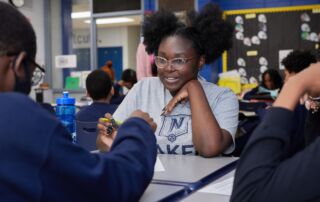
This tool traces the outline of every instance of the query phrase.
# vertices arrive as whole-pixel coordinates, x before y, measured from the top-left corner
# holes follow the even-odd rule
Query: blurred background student
[[[291,77],[308,67],[311,63],[316,63],[316,58],[310,51],[304,50],[294,50],[285,57],[281,62],[282,64],[285,68],[284,72],[285,76],[285,81],[286,81]]]
[[[113,68],[113,64],[111,60],[108,60],[105,64],[105,65],[100,68],[100,69],[104,71],[108,74],[112,81],[113,83],[115,80],[115,73]]]
[[[262,75],[262,80],[261,84],[257,87],[246,93],[243,98],[245,100],[249,100],[253,98],[257,98],[256,94],[257,95],[260,95],[265,94],[269,95],[271,100],[276,98],[283,84],[283,80],[281,76],[277,70],[273,69],[267,69]]]
[[[295,140],[288,151],[288,155],[300,150],[305,147],[305,136],[311,136],[316,133],[311,132],[315,126],[312,121],[306,121],[308,111],[302,102],[296,105],[294,112],[294,127],[295,127],[293,135],[295,136]],[[285,74],[285,81],[287,81],[301,71],[308,67],[311,63],[315,63],[316,59],[314,55],[309,51],[298,50],[294,50],[285,57],[281,62],[285,68],[284,72]],[[240,121],[241,128],[244,128],[246,132],[246,139],[244,139],[245,135],[237,140],[237,148],[243,149],[252,132],[261,121],[265,115],[267,109],[263,108],[260,108],[255,111],[259,116],[255,119],[251,118],[242,125]],[[280,75],[276,71],[271,70],[267,70],[264,74],[263,78],[264,78],[261,86],[265,86],[267,90],[268,89],[272,90],[277,87],[281,85]],[[253,90],[257,95],[259,92],[258,88]],[[246,97],[250,98],[255,94],[251,94]],[[313,115],[311,119],[317,119]],[[304,127],[306,123],[309,127]],[[274,79],[277,82],[273,82]],[[262,92],[267,92],[266,90]]]
[[[86,87],[88,96],[92,98],[93,102],[92,104],[88,106],[81,109],[76,115],[76,120],[78,121],[93,122],[97,122],[100,117],[104,117],[105,113],[113,114],[116,109],[117,109],[117,105],[111,104],[110,103],[111,98],[113,94],[112,82],[110,78],[107,73],[102,70],[93,70],[88,76],[86,80]]]
[[[121,103],[125,96],[128,92],[134,85],[136,82],[137,84],[137,78],[136,71],[132,69],[127,69],[123,71],[121,76],[121,80],[115,83],[114,86],[114,95],[112,96],[111,103],[113,104],[117,104],[117,105],[121,104]]]

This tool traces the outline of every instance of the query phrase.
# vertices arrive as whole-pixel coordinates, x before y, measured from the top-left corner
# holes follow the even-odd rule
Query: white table
[[[142,197],[140,201],[157,201],[184,189],[188,189],[188,185],[197,182],[204,177],[214,172],[224,166],[238,159],[234,157],[226,157],[204,158],[199,156],[177,155],[173,155],[159,154],[158,156],[161,162],[164,167],[165,171],[155,172],[153,177],[153,181],[148,187]],[[228,201],[229,196],[220,195],[216,194],[210,194],[198,192],[190,195],[200,200],[208,198],[209,199],[215,198],[219,201]],[[155,183],[163,182],[163,184],[155,184]],[[188,200],[189,196],[183,200]]]
[[[224,176],[208,185],[201,189],[191,194],[182,200],[180,201],[187,202],[210,202],[214,201],[223,202],[227,202],[229,201],[231,196],[229,195],[214,193],[203,192],[202,190],[213,184],[215,184],[230,178],[234,177],[235,171],[232,171]]]
[[[153,179],[156,180],[166,180],[182,182],[193,183],[215,171],[224,166],[238,159],[237,157],[222,157],[208,158],[204,158],[200,156],[182,155],[171,155],[160,154],[158,155],[166,171],[160,172],[155,172]]]
[[[141,196],[140,202],[145,202],[158,201],[170,195],[179,191],[183,190],[186,187],[180,186],[165,185],[159,184],[154,184],[150,183],[145,192],[142,197]]]

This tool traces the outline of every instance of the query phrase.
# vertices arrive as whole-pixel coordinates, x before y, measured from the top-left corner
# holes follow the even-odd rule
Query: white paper
[[[199,190],[199,192],[212,193],[225,195],[229,195],[230,196],[232,192],[233,185],[234,179],[234,177],[230,177],[232,178],[229,178],[220,182],[210,184],[207,186]]]
[[[165,169],[162,163],[159,158],[160,157],[157,157],[156,162],[154,168],[154,172],[160,172],[165,171]]]
[[[219,74],[219,78],[221,78],[233,76],[240,76],[240,75],[237,70],[229,70],[231,71],[224,72]]]
[[[55,64],[56,68],[76,68],[77,64],[77,55],[58,55],[56,56],[55,57]]]
[[[88,76],[91,72],[92,71],[81,71],[81,75],[80,79],[81,83],[80,81],[81,85],[79,86],[85,89],[86,89],[86,80]]]
[[[288,50],[279,50],[279,68],[280,70],[284,70],[285,68],[281,63],[281,62],[289,53],[293,51],[292,49]]]

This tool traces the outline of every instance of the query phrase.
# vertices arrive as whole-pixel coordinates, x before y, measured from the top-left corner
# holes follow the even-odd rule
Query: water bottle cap
[[[56,99],[56,103],[59,105],[74,105],[75,103],[75,98],[69,97],[69,93],[66,91],[63,92],[63,97],[58,98]]]

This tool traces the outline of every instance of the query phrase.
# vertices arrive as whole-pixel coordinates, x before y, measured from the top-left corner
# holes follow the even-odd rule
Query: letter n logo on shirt
[[[180,114],[179,115],[175,115],[163,116],[161,126],[161,128],[159,132],[159,136],[163,136],[167,137],[170,142],[174,142],[177,138],[177,137],[188,133],[188,126],[190,119],[191,121],[191,117],[190,115]]]

